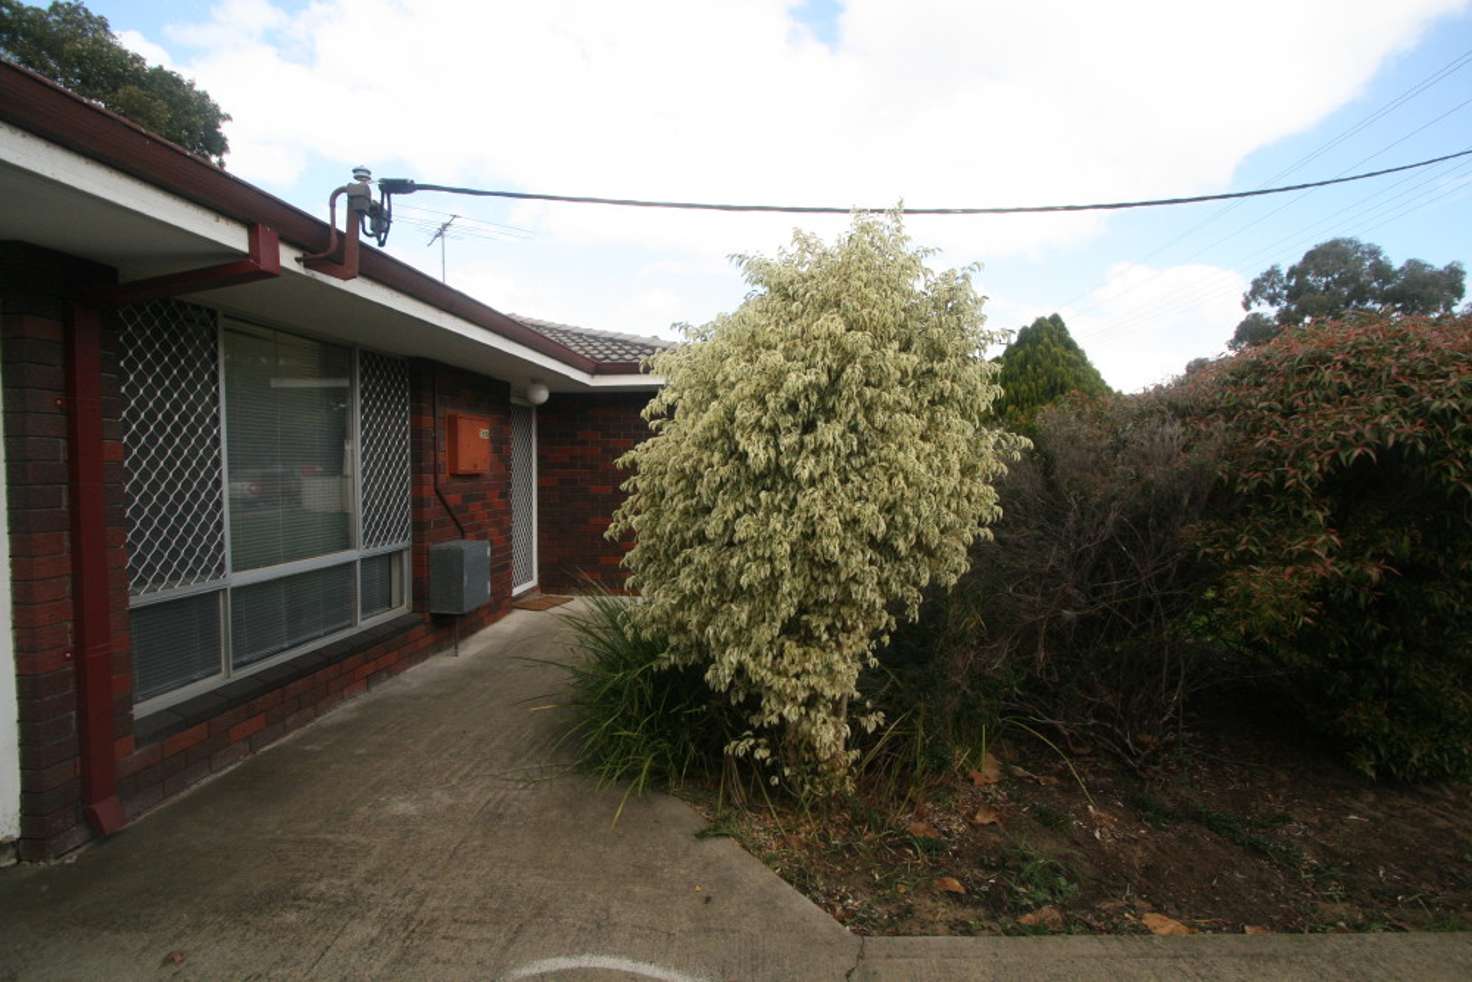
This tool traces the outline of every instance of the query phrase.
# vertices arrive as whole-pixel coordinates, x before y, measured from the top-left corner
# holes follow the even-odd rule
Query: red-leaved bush
[[[1187,376],[1170,395],[1185,416],[1226,435],[1219,504],[1197,528],[1197,544],[1220,573],[1210,604],[1213,624],[1288,680],[1291,692],[1312,718],[1344,745],[1352,760],[1365,773],[1408,780],[1472,774],[1472,318],[1467,317],[1374,319],[1311,325]]]

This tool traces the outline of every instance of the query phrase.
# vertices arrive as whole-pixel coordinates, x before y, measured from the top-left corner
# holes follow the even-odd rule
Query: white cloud
[[[1076,306],[1059,309],[1071,333],[1113,388],[1133,392],[1180,374],[1190,359],[1220,354],[1241,316],[1240,297],[1248,285],[1245,277],[1233,270],[1202,264],[1159,268],[1121,262],[1112,267],[1105,283]],[[1048,309],[1046,305],[1001,304],[1000,314]],[[1031,320],[1030,316],[997,321],[998,306],[991,309],[994,324],[1013,326]]]
[[[904,197],[911,205],[1088,198],[1222,186],[1245,153],[1309,125],[1360,89],[1385,57],[1413,41],[1433,16],[1461,0],[1246,2],[1210,9],[1170,3],[1100,4],[850,0],[835,50],[792,28],[788,0],[701,3],[653,0],[635,6],[588,0],[535,4],[442,0],[319,0],[293,20],[263,0],[227,0],[202,24],[171,26],[168,36],[195,49],[189,67],[233,116],[231,143],[281,149],[235,165],[244,176],[278,183],[290,179],[289,155],[402,166],[421,178],[627,196],[888,204]],[[567,207],[545,210],[548,231],[589,241],[641,241],[708,250],[714,241],[768,246],[792,221]],[[1082,216],[933,223],[953,249],[992,256],[1087,236],[1099,219]]]
[[[263,0],[225,0],[205,22],[167,28],[179,62],[230,114],[231,170],[279,190],[314,163],[369,164],[379,174],[516,189],[616,196],[793,203],[951,205],[1079,200],[1222,189],[1246,154],[1306,128],[1360,92],[1388,57],[1413,45],[1438,15],[1465,5],[1465,0],[1252,1],[1210,6],[1178,3],[985,2],[849,0],[842,12],[837,45],[827,46],[793,25],[791,0],[495,3],[467,0],[318,0],[291,17]],[[739,251],[768,251],[785,241],[793,224],[830,232],[844,221],[526,204],[510,220],[536,226],[539,241],[576,248],[643,249],[684,261],[709,261]],[[944,247],[947,264],[1045,253],[1098,236],[1108,220],[1095,214],[913,221],[916,239]],[[668,308],[702,309],[710,298],[674,281],[646,303],[650,317]],[[538,269],[532,278],[570,284],[578,271]]]
[[[151,65],[160,65],[165,68],[174,70],[175,66],[168,51],[160,45],[149,40],[137,30],[123,30],[115,33],[119,43],[125,48],[141,56]]]

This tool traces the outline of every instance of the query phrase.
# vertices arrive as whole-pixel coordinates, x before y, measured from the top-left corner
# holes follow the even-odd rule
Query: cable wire
[[[933,208],[893,208],[741,204],[630,199],[504,191],[419,183],[409,179],[379,179],[380,190],[390,195],[400,195],[423,191],[523,200],[630,207],[748,213],[821,214],[880,214],[896,212],[905,215],[951,216],[956,215],[992,215],[1103,211],[1179,205],[1265,196],[1353,182],[1424,167],[1472,154],[1472,147],[1460,151],[1420,161],[1358,174],[1277,187],[1225,193],[1094,203],[1012,206]]]

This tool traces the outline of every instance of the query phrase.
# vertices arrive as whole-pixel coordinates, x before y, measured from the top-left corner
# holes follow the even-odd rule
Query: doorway
[[[536,408],[514,402],[511,406],[511,457],[510,480],[512,565],[513,596],[537,587],[537,543]]]

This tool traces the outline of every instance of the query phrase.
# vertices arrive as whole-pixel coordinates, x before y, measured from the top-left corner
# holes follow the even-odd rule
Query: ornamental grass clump
[[[738,257],[752,292],[737,310],[689,333],[689,342],[655,357],[651,368],[667,382],[645,410],[653,435],[619,461],[633,472],[609,535],[636,537],[625,560],[642,601],[632,610],[640,630],[667,645],[662,664],[700,667],[709,686],[743,711],[750,728],[727,746],[727,753],[773,762],[797,790],[843,788],[857,752],[850,745],[851,720],[873,729],[879,716],[859,705],[857,679],[899,619],[915,619],[926,588],[948,588],[967,569],[970,545],[1000,515],[993,483],[1026,442],[987,423],[989,407],[999,394],[995,368],[980,356],[998,337],[983,327],[982,304],[967,269],[935,273],[925,266],[926,250],[913,247],[898,217],[861,218],[833,245],[801,232],[774,258]]]

